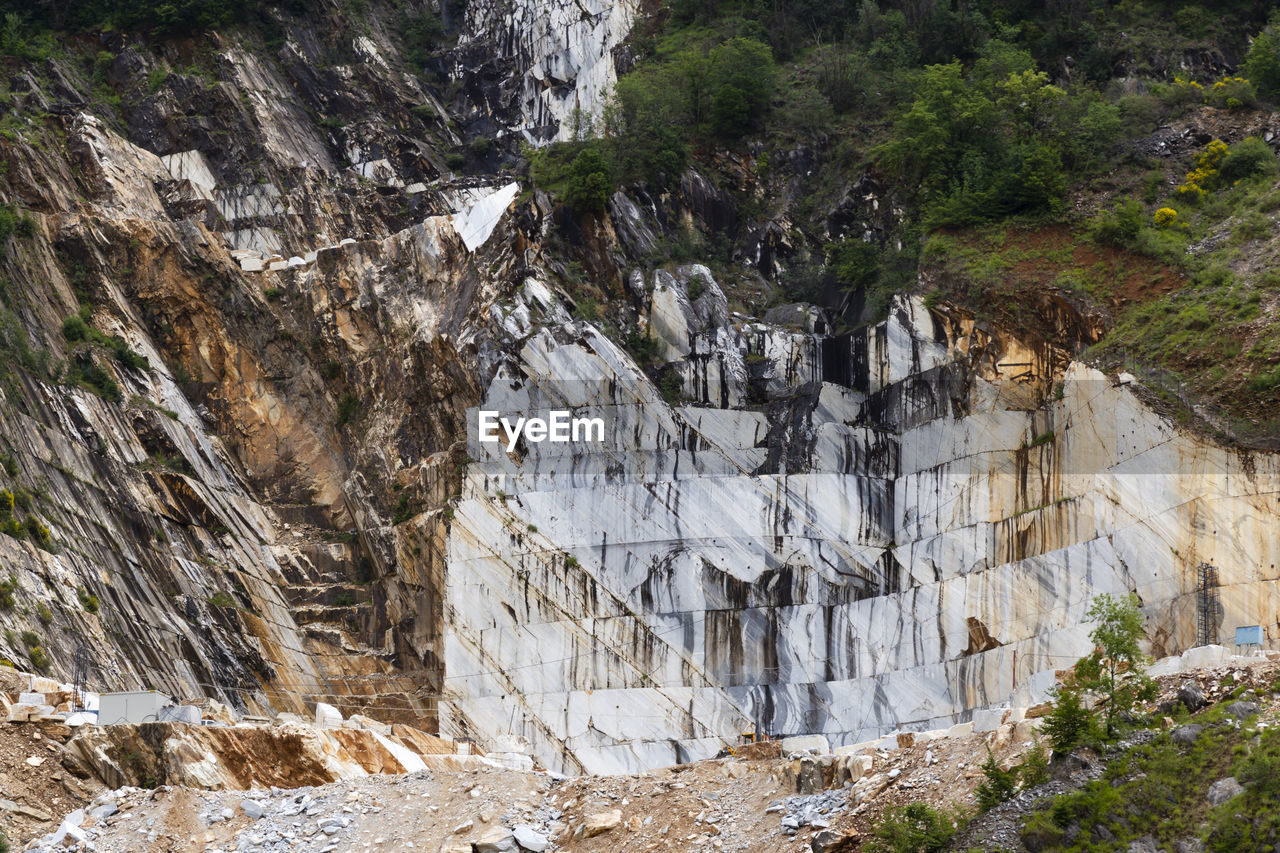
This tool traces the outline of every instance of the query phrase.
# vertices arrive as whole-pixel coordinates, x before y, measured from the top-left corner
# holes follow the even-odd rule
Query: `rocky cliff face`
[[[437,92],[403,69],[391,21],[375,9],[355,35],[336,10],[285,26],[278,48],[226,38],[209,48],[106,37],[97,58],[60,58],[20,73],[3,142],[5,202],[29,211],[34,225],[7,243],[4,330],[7,357],[0,432],[22,537],[0,535],[0,560],[13,578],[2,655],[70,679],[77,645],[87,644],[91,685],[213,696],[248,711],[306,710],[315,700],[440,728],[448,736],[524,735],[547,767],[608,772],[713,754],[744,729],[826,733],[837,743],[963,719],[985,705],[1038,696],[1087,645],[1081,619],[1093,594],[1134,589],[1142,596],[1155,651],[1177,651],[1194,642],[1196,565],[1213,561],[1224,582],[1217,625],[1275,624],[1277,458],[1222,449],[1179,430],[1144,405],[1141,390],[1076,363],[1061,349],[977,323],[960,311],[900,297],[886,323],[835,336],[819,311],[800,305],[756,319],[735,310],[710,268],[649,263],[652,246],[686,219],[737,227],[738,212],[695,170],[666,197],[616,195],[606,216],[569,217],[501,169],[511,148],[472,152],[469,178],[452,171],[444,154],[470,135],[564,137],[575,112],[596,116],[635,5],[472,4],[453,60],[462,91]],[[509,452],[476,440],[476,409],[596,411],[607,424],[602,443],[524,444]],[[653,358],[641,363],[599,324],[575,318],[574,263],[614,300],[620,324],[653,335]],[[753,263],[779,270],[780,233],[742,226],[759,237]]]
[[[156,56],[138,46],[114,42],[95,66],[125,98],[118,110],[96,103],[74,60],[52,61],[12,105],[16,116],[47,108],[53,115],[24,123],[4,144],[10,202],[29,208],[35,235],[11,242],[6,261],[10,353],[27,347],[26,369],[11,365],[2,414],[18,516],[38,518],[50,531],[46,547],[7,536],[0,544],[17,586],[4,655],[71,677],[73,652],[82,640],[90,647],[91,680],[104,688],[151,686],[181,695],[212,694],[245,710],[304,708],[327,695],[346,710],[370,705],[411,718],[434,717],[443,532],[438,513],[458,477],[449,455],[475,387],[464,352],[487,280],[471,255],[496,222],[465,223],[498,185],[459,179],[428,193],[424,181],[439,179],[432,139],[448,130],[409,111],[432,100],[382,59],[367,37],[332,41],[330,20],[295,29],[274,57],[234,47],[190,57],[179,44]],[[92,332],[63,334],[62,321],[80,311]],[[497,271],[515,255],[505,240],[484,266]],[[339,129],[316,123],[320,110],[342,118]],[[393,530],[391,516],[415,520]],[[92,614],[79,602],[98,599]]]
[[[503,131],[517,132],[530,142],[590,137],[617,79],[617,60],[625,55],[623,45],[641,8],[638,0],[590,0],[581,3],[562,0],[519,0],[515,3],[481,0],[467,4],[464,32],[456,73],[482,87],[481,101],[507,124]]]

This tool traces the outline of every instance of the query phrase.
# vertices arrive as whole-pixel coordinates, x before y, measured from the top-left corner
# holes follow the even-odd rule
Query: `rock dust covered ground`
[[[734,757],[674,766],[635,775],[567,777],[494,768],[422,771],[400,775],[374,775],[310,788],[207,791],[176,787],[106,791],[98,784],[75,779],[59,765],[60,739],[42,734],[37,724],[0,726],[5,792],[23,791],[2,815],[11,838],[34,850],[75,849],[114,853],[174,853],[185,851],[255,853],[376,851],[448,853],[656,851],[767,851],[843,853],[860,849],[878,818],[891,806],[914,801],[970,806],[989,747],[1001,765],[1017,764],[1033,742],[1035,721],[1027,720],[988,731],[941,738],[902,737],[899,748],[863,750],[871,762],[829,788],[797,794],[797,758],[767,756],[769,745],[747,748]],[[1212,705],[1243,685],[1255,688],[1262,702],[1261,725],[1277,725],[1280,708],[1273,694],[1280,662],[1263,659],[1247,663],[1236,657],[1233,664],[1161,676],[1160,714],[1190,687]],[[1038,799],[1074,788],[1102,772],[1103,756],[1058,766],[1051,782],[974,821],[964,835],[970,847],[1016,846],[1019,823]],[[55,847],[47,842],[62,814],[84,806],[83,841]],[[46,758],[33,766],[27,758]]]
[[[103,853],[174,853],[178,851],[243,851],[329,853],[370,850],[466,853],[527,849],[579,851],[808,851],[815,835],[829,828],[838,837],[861,836],[886,803],[916,799],[940,803],[969,793],[980,776],[977,768],[990,742],[1001,758],[1013,760],[1029,744],[1012,742],[1012,725],[993,732],[919,743],[904,749],[873,751],[871,772],[856,782],[804,795],[796,794],[788,758],[724,759],[676,766],[638,775],[570,778],[493,768],[365,777],[311,788],[211,792],[164,786],[155,790],[131,788],[102,792],[88,805],[82,827],[93,850]],[[15,836],[35,849],[48,849],[40,841],[57,828],[56,819]]]

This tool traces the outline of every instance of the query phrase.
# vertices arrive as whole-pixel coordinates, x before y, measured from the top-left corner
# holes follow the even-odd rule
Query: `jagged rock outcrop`
[[[494,0],[476,0],[467,4],[461,59],[481,62],[481,72],[470,71],[464,63],[457,73],[484,80],[486,91],[480,100],[503,121],[511,123],[503,130],[518,132],[533,143],[590,136],[602,117],[603,109],[617,79],[616,53],[629,33],[642,5],[636,0],[519,0],[513,3]]]
[[[71,679],[74,651],[83,640],[89,646],[90,686],[104,690],[152,686],[183,698],[213,695],[243,711],[305,710],[319,700],[430,725],[439,678],[438,648],[443,506],[458,481],[452,449],[475,387],[468,351],[489,279],[473,261],[511,202],[500,181],[461,180],[428,192],[424,181],[437,177],[435,140],[453,138],[444,123],[412,108],[432,99],[360,36],[353,42],[318,19],[290,36],[275,58],[232,45],[189,65],[178,44],[146,52],[113,35],[107,74],[127,99],[113,112],[70,111],[26,124],[0,144],[9,173],[7,202],[24,202],[33,218],[32,234],[10,242],[6,266],[5,350],[25,360],[6,380],[0,414],[10,466],[0,486],[19,496],[14,519],[31,518],[31,535],[0,537],[0,554],[13,581],[2,655]],[[507,241],[489,244],[484,268],[496,274],[515,254]],[[73,64],[54,62],[59,78],[89,88]],[[79,314],[84,324],[63,335],[63,319]],[[342,122],[318,123],[317,111],[332,111]]]
[[[452,754],[452,744],[403,726],[387,727],[385,733],[362,728],[317,728],[294,721],[275,727],[207,727],[165,722],[85,728],[67,743],[68,765],[87,768],[112,787],[174,785],[215,790],[244,790],[277,786],[303,787],[376,774],[396,774],[423,770],[464,770],[498,766],[478,756]]]

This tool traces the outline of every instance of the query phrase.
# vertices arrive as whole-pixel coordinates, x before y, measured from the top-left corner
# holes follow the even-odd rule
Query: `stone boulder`
[[[1243,786],[1233,777],[1226,777],[1215,782],[1210,786],[1207,797],[1210,806],[1217,806],[1222,804],[1244,792]]]
[[[784,771],[784,784],[798,794],[806,795],[816,793],[831,787],[836,783],[838,762],[845,757],[805,755],[791,761]]]
[[[1187,682],[1182,685],[1178,692],[1178,699],[1186,706],[1188,710],[1194,713],[1204,707],[1207,703],[1203,693],[1198,684],[1194,682]]]
[[[830,828],[819,831],[811,840],[810,847],[813,853],[840,853],[851,852],[858,849],[858,835],[855,831],[848,834]]]
[[[622,821],[621,811],[617,809],[597,813],[587,816],[582,826],[584,836],[588,838],[603,834],[619,826]]]
[[[475,853],[513,853],[518,849],[516,838],[512,830],[502,826],[494,826],[489,828],[476,839],[473,843]]]
[[[1227,712],[1239,720],[1243,720],[1258,711],[1258,707],[1257,703],[1248,701],[1234,701],[1225,708]]]
[[[874,759],[869,755],[843,755],[836,758],[836,771],[834,783],[838,786],[848,782],[855,782],[871,774]]]
[[[546,837],[529,826],[519,825],[514,828],[513,833],[515,840],[521,849],[535,853],[543,853],[549,846],[549,841]]]
[[[812,752],[820,755],[829,753],[831,750],[829,740],[824,735],[804,735],[784,738],[781,742],[781,749],[784,754],[807,752]]]

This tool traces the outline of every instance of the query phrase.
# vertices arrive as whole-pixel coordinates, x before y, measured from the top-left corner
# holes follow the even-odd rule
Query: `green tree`
[[[897,116],[889,140],[871,150],[878,163],[906,185],[918,187],[924,222],[928,227],[959,226],[1020,213],[1051,210],[1061,205],[1072,172],[1088,169],[1108,153],[1124,129],[1117,109],[1083,86],[1068,91],[1049,82],[1048,74],[1037,70],[1030,54],[1012,45],[993,40],[967,75],[961,62],[928,66],[916,77],[910,104]]]
[[[1003,770],[996,761],[994,755],[988,746],[988,757],[981,767],[985,779],[975,788],[979,809],[984,812],[1013,797],[1017,790],[1018,768]]]
[[[1025,72],[1034,72],[1036,68],[1036,60],[1028,51],[1012,43],[1000,39],[992,38],[979,51],[979,59],[973,64],[973,76],[987,85],[991,86],[1014,75],[1020,75]]]
[[[712,133],[727,139],[736,139],[748,132],[763,119],[769,108],[776,81],[776,73],[771,53],[767,45],[749,38],[733,38],[711,49],[706,67],[707,89],[710,95],[710,116]],[[686,75],[691,86],[700,84],[690,75]],[[702,72],[694,66],[693,74]]]
[[[1092,713],[1085,706],[1079,691],[1069,683],[1055,689],[1053,709],[1044,723],[1044,732],[1054,752],[1061,754],[1066,753],[1086,740],[1090,735],[1094,725]]]
[[[1013,149],[1016,165],[1015,180],[1003,193],[1007,199],[1005,203],[1012,212],[1023,210],[1048,210],[1054,208],[1064,196],[1067,188],[1067,176],[1063,168],[1060,151],[1055,144],[1047,142],[1030,142]]]
[[[569,169],[565,200],[568,205],[580,212],[603,210],[614,191],[610,165],[602,153],[594,147],[587,147],[576,156]]]
[[[1043,784],[1049,780],[1049,756],[1042,743],[1038,738],[1026,753],[1023,762],[1018,768],[1022,789],[1031,789]]]
[[[879,251],[876,245],[857,238],[849,238],[828,246],[828,263],[835,276],[837,283],[846,290],[864,289],[875,283],[878,272],[878,259]]]
[[[1140,647],[1144,622],[1138,598],[1131,594],[1123,598],[1104,594],[1095,598],[1085,618],[1096,625],[1089,635],[1095,646],[1094,652],[1078,661],[1074,668],[1074,679],[1081,690],[1097,694],[1104,699],[1105,730],[1108,737],[1113,735],[1117,718],[1130,712],[1139,701],[1149,701],[1155,697],[1157,690],[1155,682],[1146,675],[1144,669],[1147,660]]]
[[[1028,70],[1013,73],[997,84],[997,106],[1011,122],[1014,138],[1020,141],[1036,138],[1052,125],[1058,111],[1068,97],[1064,90],[1048,82],[1048,75],[1042,71]]]
[[[1088,89],[1076,88],[1060,104],[1054,119],[1055,140],[1061,148],[1064,166],[1079,171],[1093,169],[1105,162],[1108,155],[1124,135],[1126,126],[1118,106],[1102,99],[1098,93]]]
[[[615,98],[606,109],[604,119],[604,133],[616,141],[613,147],[616,176],[620,181],[644,180],[655,186],[664,186],[675,180],[684,169],[688,159],[688,152],[682,138],[690,118],[683,96],[681,77],[675,69],[664,67],[655,71],[629,74],[620,80],[615,89]]]
[[[919,184],[926,195],[946,192],[966,153],[989,146],[996,107],[991,98],[966,82],[960,62],[956,61],[948,64],[927,66],[922,73],[911,106],[895,120],[890,140],[873,149],[872,153],[883,166],[908,184]]]
[[[751,111],[745,95],[736,85],[728,84],[719,88],[712,97],[711,110],[711,127],[714,134],[726,140],[738,139],[750,130],[751,120]]]
[[[429,8],[404,13],[400,23],[399,32],[403,47],[406,61],[414,68],[422,68],[431,58],[433,54],[443,43],[445,36],[445,31],[440,14]]]
[[[1272,15],[1269,23],[1254,39],[1243,64],[1243,73],[1256,87],[1259,95],[1266,98],[1280,98],[1280,11]]]

